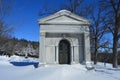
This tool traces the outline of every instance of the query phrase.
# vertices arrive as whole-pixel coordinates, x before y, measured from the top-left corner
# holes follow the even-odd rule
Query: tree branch
[[[116,12],[117,10],[116,11],[114,0],[110,0],[110,2],[112,5],[113,10]]]
[[[118,11],[120,8],[120,0],[119,0],[117,8]]]

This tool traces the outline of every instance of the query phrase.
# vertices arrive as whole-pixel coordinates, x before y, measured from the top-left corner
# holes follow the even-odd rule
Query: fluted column
[[[41,32],[40,35],[40,45],[39,54],[40,64],[46,64],[46,60],[45,47],[45,32]]]
[[[85,63],[91,61],[90,58],[91,57],[90,54],[90,44],[89,33],[84,33],[84,55]]]

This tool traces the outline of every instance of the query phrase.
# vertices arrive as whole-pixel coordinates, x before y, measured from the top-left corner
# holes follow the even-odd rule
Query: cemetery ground
[[[47,65],[43,67],[40,67],[36,68],[32,65],[24,66],[15,66],[10,63],[11,61],[22,62],[37,62],[39,61],[35,58],[27,58],[27,59],[23,57],[15,56],[11,56],[10,58],[5,56],[0,56],[0,80],[120,80],[120,65],[116,70],[114,67],[113,69],[111,64],[106,64],[106,66],[105,67],[104,63],[100,63],[100,62],[96,65],[92,65],[96,68],[92,70],[87,70],[85,65],[76,64],[72,65]]]

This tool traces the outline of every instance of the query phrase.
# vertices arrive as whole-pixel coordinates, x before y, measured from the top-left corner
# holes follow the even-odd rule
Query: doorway
[[[61,40],[59,43],[59,64],[70,64],[71,60],[70,62],[71,58],[70,60],[71,53],[69,52],[71,52],[70,48],[71,50],[70,45],[70,44],[68,40],[64,39],[65,40]]]

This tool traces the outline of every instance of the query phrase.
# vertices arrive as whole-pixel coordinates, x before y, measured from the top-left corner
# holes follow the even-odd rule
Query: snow
[[[95,69],[91,70],[87,70],[85,67],[85,65],[78,64],[68,65],[48,65],[43,67],[35,68],[31,65],[29,66],[21,66],[23,67],[18,66],[14,66],[9,63],[11,61],[37,61],[37,59],[27,58],[29,59],[22,58],[24,57],[14,56],[10,57],[0,56],[0,80],[120,80],[120,75],[119,77],[120,71],[120,67],[116,69],[112,68],[112,65],[110,64],[106,64],[106,68],[103,63],[99,63],[96,65],[94,65]]]
[[[9,60],[9,61],[14,62],[14,61],[19,62],[38,62],[38,59],[34,58],[28,58],[17,56],[13,55],[15,56],[11,56]]]
[[[6,56],[0,56],[0,63],[5,62],[38,62],[38,59],[34,58],[27,58],[13,55],[13,56],[10,57]]]
[[[61,10],[58,12],[57,13],[65,12],[72,13],[70,11],[66,10]]]

